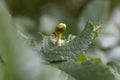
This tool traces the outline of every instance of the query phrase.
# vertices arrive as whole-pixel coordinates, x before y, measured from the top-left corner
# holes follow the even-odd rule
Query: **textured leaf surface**
[[[84,53],[85,50],[87,50],[89,45],[91,44],[95,34],[98,34],[95,32],[99,30],[98,29],[102,26],[96,25],[98,26],[91,24],[93,23],[88,23],[87,22],[86,27],[81,34],[76,37],[76,38],[68,43],[67,43],[64,45],[60,47],[58,46],[56,46],[51,43],[49,38],[48,37],[43,40],[42,43],[42,49],[41,49],[43,53],[43,57],[44,56],[46,60],[51,61],[56,61],[67,60],[73,58],[77,56],[81,53]]]
[[[58,63],[57,66],[58,68],[68,74],[73,77],[77,80],[119,80],[120,78],[120,76],[116,76],[116,72],[115,74],[113,70],[109,68],[105,65],[99,62],[96,62],[88,61],[81,63],[72,61],[68,61],[66,62]]]

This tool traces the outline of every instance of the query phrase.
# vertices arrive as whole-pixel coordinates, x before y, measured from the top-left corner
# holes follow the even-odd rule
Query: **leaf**
[[[78,62],[83,62],[87,61],[87,57],[83,54],[78,55],[80,56],[75,57],[75,61]]]
[[[117,72],[120,76],[120,65],[119,61],[115,60],[117,61],[111,61],[106,64],[116,71],[116,74]]]
[[[101,59],[99,58],[94,58],[90,56],[87,56],[83,54],[78,55],[80,56],[75,57],[75,61],[78,62],[83,62],[90,61],[97,62],[101,62]]]
[[[95,39],[94,35],[96,35],[96,31],[98,31],[101,27],[101,25],[95,25],[91,23],[88,22],[86,25],[86,27],[80,35],[79,35],[73,40],[68,43],[67,43],[64,45],[60,47],[53,44],[51,42],[49,37],[44,38],[42,42],[42,46],[41,51],[44,53],[42,54],[46,60],[51,61],[56,61],[67,60],[72,59],[79,55],[80,53],[84,53],[84,51],[88,49],[88,46],[92,43],[93,39],[94,37]]]
[[[103,64],[104,63],[98,62],[88,61],[80,63],[78,62],[70,61],[66,61],[68,62],[62,62],[54,64],[52,65],[54,65],[58,68],[63,71],[77,80],[119,80],[120,78],[120,76],[116,76],[116,72],[115,74],[114,71],[110,68]]]
[[[0,0],[0,56],[2,55],[3,60],[5,60],[5,64],[4,67],[5,69],[3,73],[1,73],[5,75],[3,75],[4,76],[4,80],[38,80],[39,74],[40,68],[41,70],[40,58],[37,53],[31,50],[28,46],[23,43],[22,38],[21,40],[19,35],[18,37],[17,31],[14,24],[13,23],[12,17],[11,16],[8,11],[8,10],[3,2]],[[0,75],[0,77],[3,76],[1,75]],[[1,80],[1,78],[0,79]]]
[[[10,49],[14,48],[12,47],[14,44],[12,46],[13,41],[10,39],[14,39],[12,40],[16,39],[12,37],[15,35],[14,33],[13,35],[14,30],[12,26],[13,26],[12,23],[11,17],[6,8],[3,2],[4,1],[0,1],[0,56],[1,54],[3,58],[4,55],[6,62],[7,65],[6,70],[6,76],[5,74],[6,77],[4,78],[8,78],[5,80],[15,80],[15,77],[12,76],[15,76],[15,72],[12,66],[13,64],[13,60],[12,55],[14,51]],[[7,63],[10,62],[12,63]],[[11,36],[12,34],[13,36]]]
[[[38,80],[75,80],[75,79],[65,73],[57,68],[49,65],[44,65],[44,67],[40,76],[40,79]],[[52,71],[52,75],[51,73]]]

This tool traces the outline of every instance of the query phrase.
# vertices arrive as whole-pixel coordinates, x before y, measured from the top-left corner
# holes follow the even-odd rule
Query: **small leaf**
[[[86,25],[86,27],[81,34],[76,37],[76,38],[71,41],[70,41],[64,45],[59,47],[60,46],[54,46],[56,45],[52,44],[49,37],[44,38],[42,42],[42,46],[41,50],[45,59],[49,61],[60,61],[65,60],[72,59],[79,55],[80,53],[84,53],[84,51],[88,49],[88,46],[92,43],[93,39],[94,37],[95,39],[94,35],[96,35],[96,31],[100,29],[101,26],[97,25],[93,25],[93,24],[88,22]]]
[[[87,57],[83,54],[81,54],[75,58],[75,61],[79,62],[83,62],[87,61]]]
[[[101,59],[100,58],[90,57],[92,56],[87,56],[83,54],[78,55],[80,56],[75,57],[75,61],[78,62],[83,62],[90,61],[97,62],[101,62]]]

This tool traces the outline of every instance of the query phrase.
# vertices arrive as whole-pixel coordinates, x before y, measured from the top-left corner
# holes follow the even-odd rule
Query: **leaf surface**
[[[44,38],[42,42],[42,46],[41,51],[43,52],[43,56],[44,56],[46,60],[51,61],[56,61],[67,60],[72,59],[79,55],[80,53],[84,53],[84,51],[88,49],[88,47],[92,42],[94,38],[95,38],[97,33],[95,32],[98,31],[101,27],[101,25],[95,25],[91,23],[88,22],[86,25],[86,28],[82,31],[84,32],[79,33],[81,34],[76,37],[76,38],[62,46],[60,46],[60,47],[53,44],[51,43],[53,42],[51,42],[49,37]]]
[[[57,69],[58,68],[69,75],[73,77],[77,80],[119,80],[120,78],[120,76],[117,76],[115,72],[113,71],[115,70],[113,70],[102,63],[100,62],[88,61],[80,63],[81,62],[67,61],[65,62],[63,62],[55,64],[56,67],[57,65]]]

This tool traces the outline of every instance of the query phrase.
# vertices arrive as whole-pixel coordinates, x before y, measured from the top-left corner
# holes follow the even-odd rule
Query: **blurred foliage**
[[[4,60],[4,63],[1,63],[3,67],[3,73],[2,71],[3,76],[1,75],[0,77],[5,77],[1,80],[36,80],[36,76],[39,75],[39,70],[41,69],[40,62],[39,63],[40,59],[36,56],[38,56],[35,51],[30,50],[28,46],[22,43],[24,42],[22,38],[21,40],[20,37],[18,34],[10,14],[9,13],[7,9],[2,1],[0,1],[0,18],[1,16],[0,21],[0,55],[2,60]],[[31,65],[32,61],[33,62],[37,64]],[[36,66],[36,70],[34,69],[35,70],[31,72],[32,69],[35,68]],[[0,69],[2,69],[1,67]],[[37,68],[38,67],[40,68]]]

